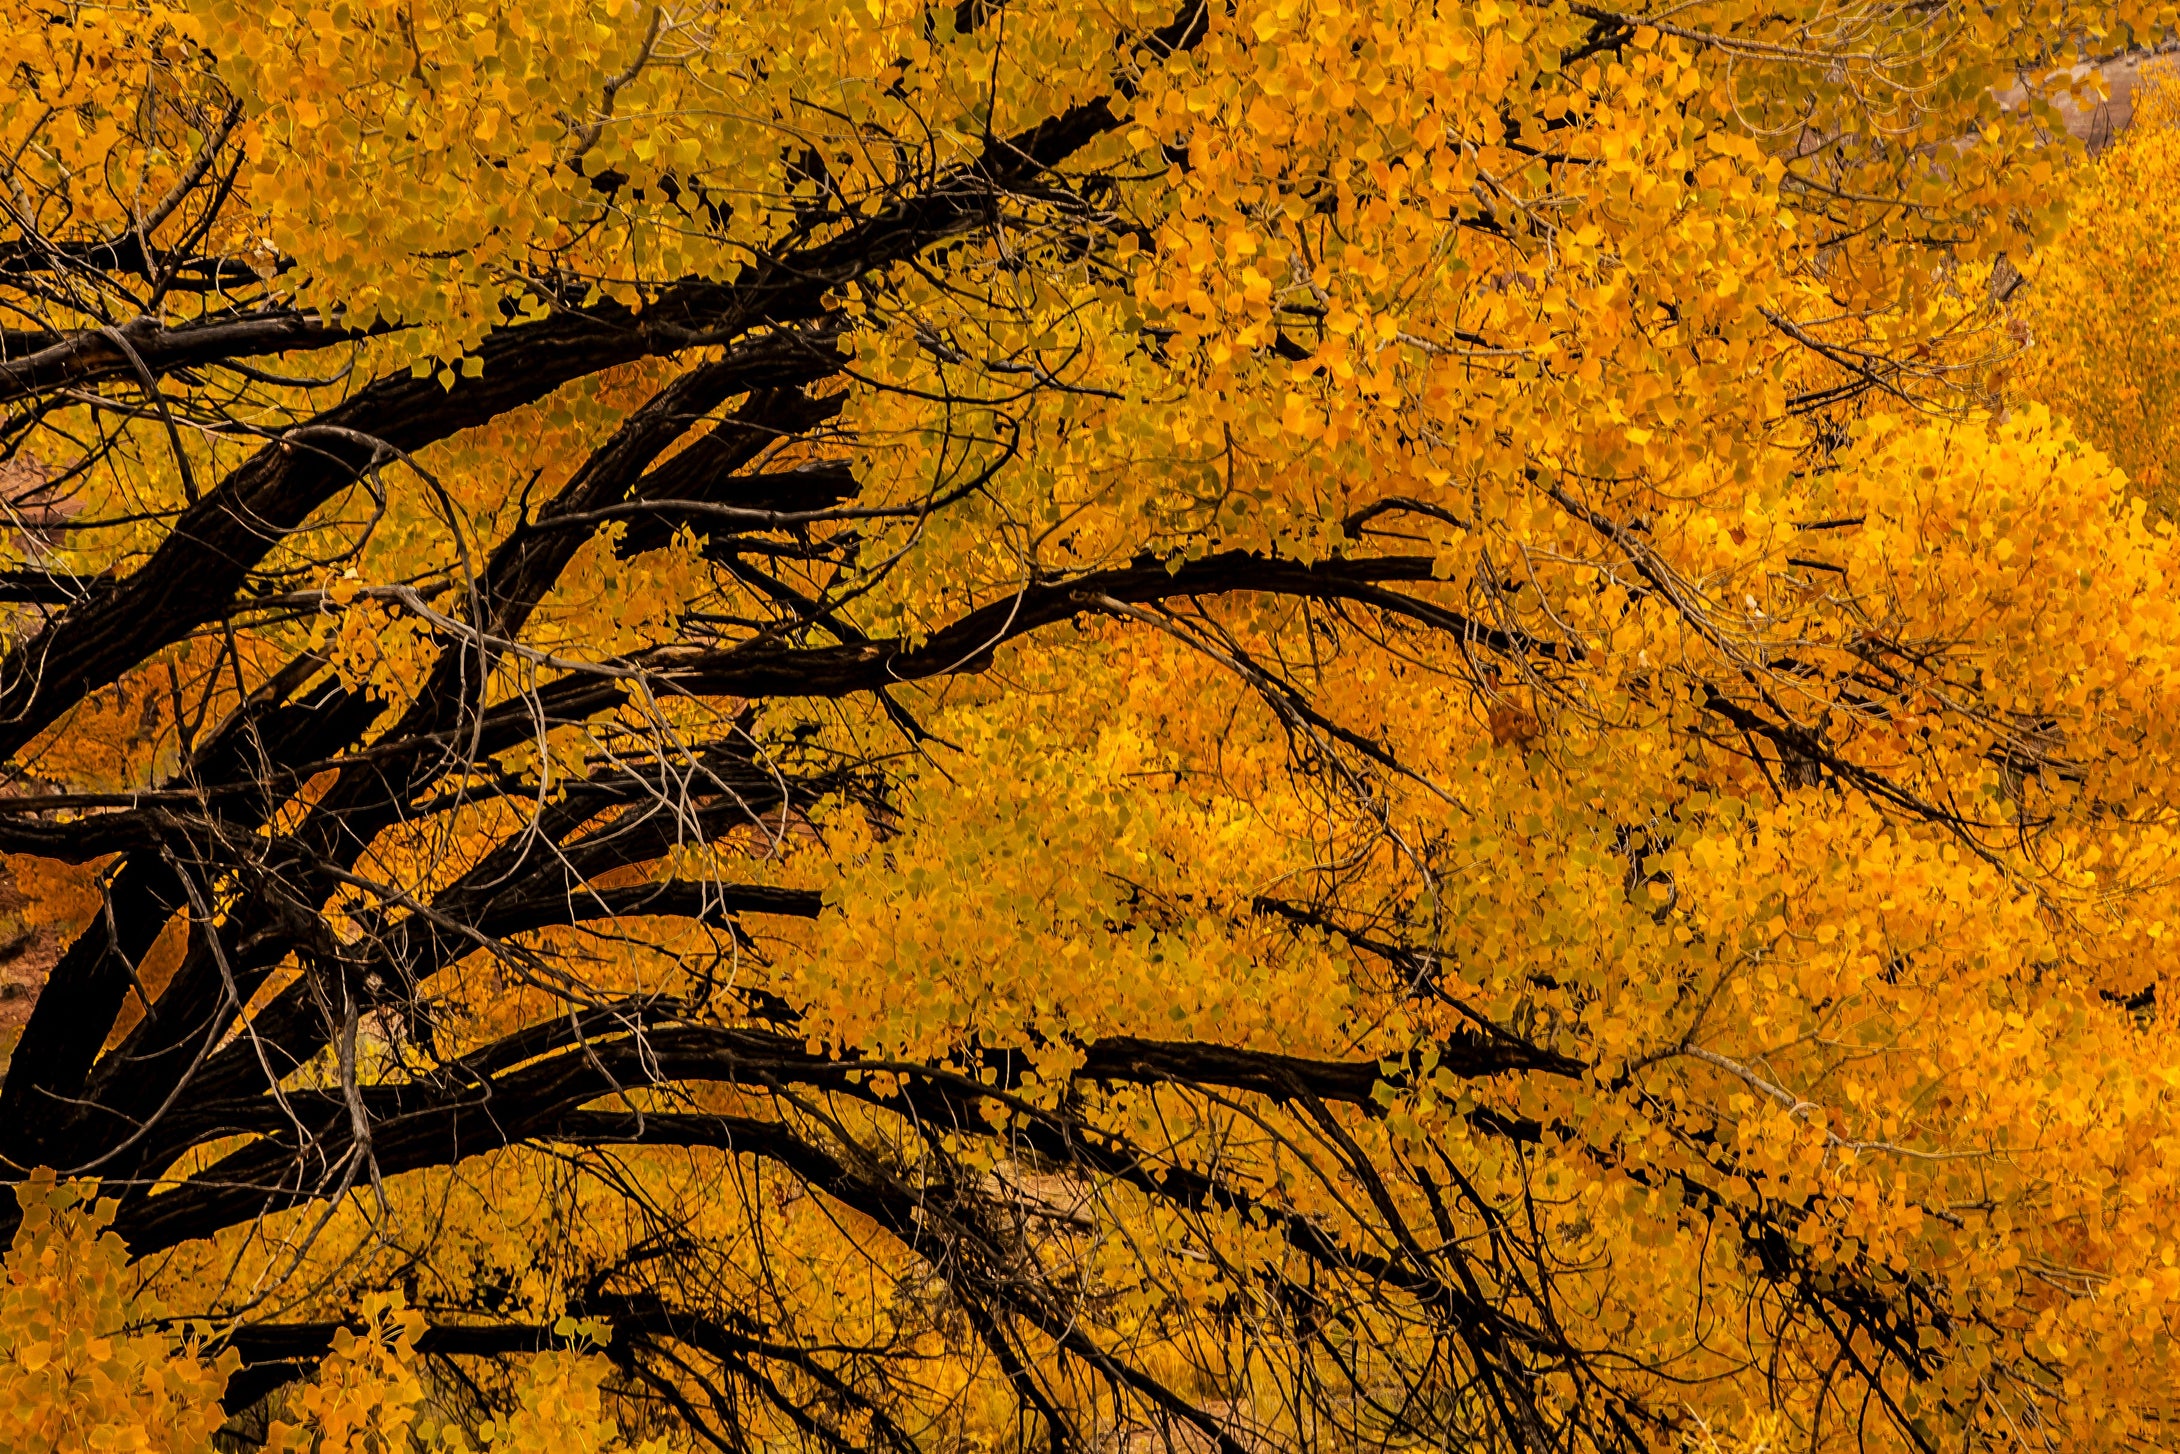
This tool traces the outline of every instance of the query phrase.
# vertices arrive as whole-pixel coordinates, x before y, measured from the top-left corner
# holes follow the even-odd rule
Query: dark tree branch
[[[114,329],[84,329],[39,339],[20,336],[9,341],[18,347],[29,343],[36,350],[19,357],[0,358],[0,406],[62,388],[82,388],[112,379],[135,377],[139,360],[155,376],[228,361],[294,352],[314,351],[392,331],[386,325],[353,330],[306,313],[271,309],[265,311],[215,315],[167,328],[146,317]]]

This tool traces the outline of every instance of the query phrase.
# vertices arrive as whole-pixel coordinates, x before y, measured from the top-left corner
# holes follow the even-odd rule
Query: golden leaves
[[[220,1398],[241,1360],[233,1349],[207,1359],[198,1349],[210,1330],[157,1331],[165,1310],[140,1291],[119,1238],[104,1230],[113,1217],[113,1202],[89,1203],[85,1186],[56,1184],[50,1173],[37,1173],[14,1189],[24,1217],[6,1257],[0,1292],[0,1439],[13,1448],[209,1451],[226,1418]],[[608,1365],[593,1350],[612,1335],[604,1325],[565,1319],[555,1332],[573,1346],[528,1358],[514,1381],[511,1413],[470,1433],[436,1414],[415,1345],[425,1320],[397,1294],[373,1294],[355,1310],[362,1330],[336,1329],[328,1356],[267,1427],[267,1449],[365,1454],[393,1447],[531,1454],[570,1449],[598,1454],[629,1449],[602,1408],[600,1384]],[[663,1454],[663,1444],[645,1443],[637,1454]]]
[[[1985,113],[1985,76],[2092,14],[2056,4],[1941,21],[1826,2],[1761,15],[1727,4],[1622,31],[1566,11],[1262,0],[1217,12],[1195,49],[1113,90],[1114,55],[1149,9],[1008,6],[1003,41],[911,6],[204,4],[192,22],[9,37],[58,107],[49,123],[12,119],[44,185],[149,147],[100,106],[84,75],[219,33],[218,77],[248,98],[247,163],[216,241],[273,297],[412,332],[358,344],[359,375],[413,370],[451,385],[487,370],[476,344],[493,329],[601,299],[647,309],[661,286],[737,277],[755,255],[834,237],[982,154],[989,135],[1099,95],[1129,113],[1117,134],[908,261],[842,288],[853,396],[805,438],[767,439],[701,484],[729,490],[854,451],[855,536],[681,529],[664,547],[624,556],[620,525],[597,531],[507,647],[482,699],[522,709],[554,682],[623,679],[646,653],[870,652],[976,610],[1006,611],[1077,569],[1228,551],[1285,562],[1414,552],[1431,577],[1328,601],[1221,593],[1085,618],[999,650],[977,678],[816,704],[737,698],[615,702],[461,766],[459,789],[357,846],[357,892],[325,915],[344,947],[399,900],[425,901],[596,787],[572,829],[653,845],[647,858],[586,869],[571,893],[661,872],[823,891],[827,909],[754,934],[691,922],[534,926],[429,968],[449,1055],[577,1002],[677,994],[732,1016],[759,992],[799,1015],[798,1035],[890,1058],[882,1102],[913,1062],[1031,1044],[1044,1106],[1099,1037],[1160,1038],[1424,1066],[1414,1092],[1352,1119],[1376,1165],[1441,1152],[1486,1203],[1518,1196],[1564,1252],[1569,1319],[1677,1369],[1670,1393],[1725,1425],[1751,1407],[1814,1428],[1825,1387],[1749,1371],[1830,1356],[1820,1333],[1769,1321],[1777,1279],[1693,1204],[1747,1207],[1825,1274],[1878,1268],[1925,1277],[1932,1326],[1981,1328],[1983,1365],[2030,1354],[2065,1367],[2081,1448],[2115,1429],[2154,1439],[2145,1391],[2171,1371],[2157,1337],[2180,1286],[2154,1250],[2180,1213],[2161,1128],[2170,1119],[2169,1006],[2138,1016],[2130,1002],[2162,966],[2180,880],[2169,819],[2180,675],[2172,537],[2042,408],[1974,413],[1998,307],[1974,258],[2038,235],[2055,174]],[[533,510],[685,359],[632,366],[382,468],[307,524],[324,592],[244,602],[243,626],[186,657],[207,717],[235,704],[208,666],[315,649],[333,680],[405,706],[465,640],[465,597],[484,546],[548,527]],[[782,1195],[747,1216],[708,1203],[698,1172],[651,1156],[633,1175],[740,1258],[752,1218],[790,1233],[786,1300],[847,1328],[890,1331],[910,1254]],[[351,1330],[278,1438],[337,1447],[421,1433],[416,1318],[384,1298]],[[492,1162],[496,1200],[428,1229],[463,1296],[519,1259],[556,1195],[602,1258],[625,1251],[641,1220],[626,1204],[549,1182],[531,1154]],[[89,702],[45,762],[74,779],[135,788],[181,743],[180,685],[147,671]],[[1170,1207],[1080,1213],[1114,1234],[1087,1258],[1111,1302],[1093,1311],[1178,1375],[1191,1366],[1143,1266],[1183,1232]],[[2098,201],[2112,260],[2075,241],[2047,276],[2106,268],[2157,294],[2163,141],[2123,152]],[[594,1359],[533,1359],[498,1445],[608,1439]],[[682,814],[669,778],[736,767],[786,778],[787,763],[853,764],[856,782],[727,822]],[[86,571],[126,565],[183,497],[160,456],[123,452],[89,487],[139,523],[70,544]],[[1245,1118],[1166,1090],[1083,1091],[1073,1104],[1190,1157]],[[1439,1045],[1485,1021],[1568,1057],[1588,1074],[1488,1082],[1432,1074]],[[1236,1175],[1358,1239],[1381,1231],[1268,1148]],[[935,1400],[1000,1386],[935,1334]],[[405,1032],[391,1012],[365,1036],[367,1081],[404,1075]],[[1218,1229],[1220,1257],[1266,1266],[1286,1253],[1264,1225]],[[942,1149],[969,1175],[1018,1176],[971,1125]],[[261,385],[268,415],[348,397],[341,382]],[[1201,1312],[1231,1289],[1210,1255],[1174,1277]],[[1967,1334],[1937,1379],[1957,1409],[1981,1374]],[[2100,376],[2079,357],[2041,381],[2052,399],[2088,400]],[[556,1285],[527,1263],[512,1300],[543,1318]],[[1550,1126],[1532,1154],[1487,1142],[1479,1126]],[[180,447],[231,465],[257,424]],[[2104,439],[2154,463],[2156,435],[2106,420]],[[67,1360],[31,1325],[19,1378]],[[173,1281],[201,1292],[211,1263],[177,1259]],[[82,875],[45,894],[89,912]]]
[[[2171,280],[2180,274],[2175,196],[2180,194],[2180,132],[2170,68],[2151,63],[2138,83],[2135,124],[2087,172],[2071,203],[2068,227],[2018,293],[2016,320],[2021,355],[2012,366],[2016,390],[2061,412],[2128,474],[2144,495],[2169,514],[2175,440],[2172,423],[2179,382],[2168,340],[2180,322]]]
[[[24,1215],[4,1264],[5,1283],[0,1283],[0,1443],[10,1448],[154,1449],[182,1454],[213,1450],[212,1436],[226,1420],[219,1398],[240,1357],[231,1351],[210,1359],[199,1355],[200,1336],[144,1329],[163,1312],[156,1304],[139,1300],[121,1240],[104,1230],[114,1214],[111,1200],[88,1205],[89,1187],[58,1184],[44,1172],[12,1188]]]

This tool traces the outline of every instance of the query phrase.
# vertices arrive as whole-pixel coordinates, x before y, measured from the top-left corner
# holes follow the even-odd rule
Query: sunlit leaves
[[[219,1398],[239,1358],[231,1352],[214,1357],[203,1352],[204,1328],[187,1334],[159,1324],[162,1308],[141,1296],[121,1240],[105,1230],[114,1210],[110,1202],[82,1206],[88,1188],[58,1185],[48,1176],[18,1184],[14,1191],[25,1214],[4,1263],[5,1282],[0,1284],[0,1441],[13,1448],[211,1451],[213,1435],[226,1420]]]
[[[2038,274],[2158,298],[2162,131],[2086,174],[1992,89],[2125,16],[2052,3],[1950,13],[1713,3],[1634,25],[1584,8],[1249,0],[1176,31],[1150,6],[201,4],[185,12],[68,10],[6,33],[29,103],[8,112],[20,226],[48,249],[5,277],[41,351],[285,310],[378,333],[52,389],[10,429],[20,640],[96,612],[238,491],[335,438],[323,412],[394,396],[389,437],[448,400],[499,401],[342,472],[163,645],[98,676],[20,763],[39,831],[130,826],[129,853],[193,876],[136,908],[163,936],[118,969],[108,1057],[72,1108],[186,1056],[126,1040],[192,966],[230,1100],[126,1187],[146,1222],[293,1130],[304,1206],[222,1222],[135,1274],[45,1183],[17,1251],[26,1303],[0,1328],[23,1379],[47,1378],[63,1301],[99,1330],[151,1309],[341,1321],[323,1365],[265,1409],[276,1445],[599,1447],[735,1386],[745,1443],[808,1438],[811,1408],[841,1442],[1033,1443],[1067,1417],[1116,1446],[1145,1432],[1078,1334],[1271,1442],[1470,1446],[1514,1428],[1470,1383],[1480,1321],[1526,1342],[1521,1382],[1579,1449],[1615,1446],[1600,1389],[1662,1441],[1841,1448],[1863,1438],[2001,1448],[2022,1428],[2079,1450],[2162,1440],[2180,1184],[2169,1165],[2176,546],[2138,497],[2160,467],[2151,351],[2103,389],[2096,321],[2036,323],[2031,407],[1998,371],[2021,340],[1998,259],[2047,242],[2063,184],[2088,176],[2076,229]],[[375,1166],[427,1141],[415,1098],[540,1066],[564,1025],[567,1075],[662,1019],[744,1038],[716,1062],[654,1060],[529,1122],[498,1101],[396,1177]],[[746,1340],[704,1365],[600,1360],[591,1313],[690,1302]],[[124,867],[20,867],[38,921],[96,927]],[[427,1333],[496,1325],[531,1340],[471,1394],[429,1362]],[[657,398],[794,326],[796,345],[632,445]],[[97,1399],[177,1369],[204,1420],[202,1345],[146,1333]],[[235,131],[176,217],[145,212],[230,113]],[[189,1082],[85,1134],[158,1138]],[[190,257],[150,283],[113,242],[133,228]],[[1408,1420],[1338,1426],[1338,1405],[1392,1387]],[[1156,1068],[1248,1054],[1273,1070],[1225,1081]],[[1329,1107],[1290,1075],[1326,1065],[1363,1078]],[[1092,1055],[1155,1042],[1171,1059],[1085,1076]],[[525,354],[645,338],[609,366]],[[252,725],[208,781],[199,746],[233,721]],[[1517,1073],[1459,1070],[1473,1047],[1521,1049]],[[1047,166],[1011,152],[1077,126]]]

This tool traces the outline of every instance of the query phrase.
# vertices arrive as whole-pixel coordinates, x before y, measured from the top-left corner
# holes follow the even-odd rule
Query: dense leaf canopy
[[[2180,1352],[2180,1050],[2163,940],[2180,932],[2180,545],[2149,503],[2169,487],[2175,133],[2159,113],[2088,172],[2053,109],[2082,58],[2164,37],[2172,13],[2047,1],[1708,0],[1627,12],[1576,0],[1001,0],[126,3],[27,0],[0,23],[0,495],[10,515],[0,650],[0,839],[31,930],[58,943],[0,1088],[2,1446],[325,1448],[1881,1450],[2168,1448]]]

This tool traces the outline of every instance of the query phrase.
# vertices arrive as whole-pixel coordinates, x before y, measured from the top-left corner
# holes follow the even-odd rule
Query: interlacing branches
[[[1575,8],[1522,18],[1520,70],[1486,16],[1461,34],[1515,81],[1490,106],[1310,176],[1319,127],[1293,130],[1294,167],[1218,192],[1230,136],[1184,138],[1188,69],[1287,22],[1192,2],[1102,40],[1081,96],[1000,105],[1008,6],[925,15],[919,44],[980,45],[978,72],[925,56],[750,121],[701,88],[770,76],[702,7],[638,6],[595,76],[489,172],[539,165],[579,218],[481,262],[391,247],[449,291],[493,289],[485,321],[329,302],[339,269],[283,252],[252,171],[321,101],[245,103],[210,59],[154,26],[126,136],[149,191],[68,167],[36,126],[0,164],[0,496],[17,534],[0,677],[0,851],[79,872],[86,895],[0,1085],[0,1170],[95,1179],[135,1259],[219,1266],[183,1319],[244,1359],[226,1398],[247,1431],[354,1332],[343,1295],[406,1283],[444,1404],[497,1408],[492,1368],[610,1324],[615,1398],[716,1447],[940,1448],[995,1388],[1021,1445],[1047,1448],[1664,1450],[1702,1434],[1688,1391],[1732,1384],[1887,1448],[2050,1418],[2051,1370],[1981,1352],[2016,1334],[2011,1308],[1902,1261],[1838,1188],[1857,1158],[1945,1158],[1910,1126],[1865,1135],[1755,1057],[1714,1048],[1728,977],[1773,974],[1789,931],[1740,932],[1696,911],[1675,835],[1754,839],[1718,802],[1828,802],[1963,845],[2006,886],[2035,880],[2037,838],[2101,762],[2047,709],[1987,682],[1967,635],[1918,634],[1904,586],[1825,554],[1855,518],[1787,520],[1778,556],[1704,554],[1742,525],[1680,507],[1753,479],[1797,502],[1846,469],[1845,420],[1880,396],[1945,414],[1989,320],[1949,282],[1905,305],[1823,299],[1883,246],[1947,247],[1986,159],[1919,130],[1951,80],[1926,76],[1981,20],[1858,3],[1787,21]],[[1626,154],[1599,98],[1618,85],[1629,116],[1690,128],[1647,164],[1777,257],[1746,316],[1726,317],[1739,275],[1648,281],[1631,257],[1695,245],[1604,234],[1643,199],[1596,182]],[[1606,388],[1624,350],[1682,351],[1688,380],[1628,391],[1636,410],[1716,386],[1763,427],[1668,459],[1624,410],[1604,443],[1524,425],[1525,400]],[[1580,820],[1584,871],[1581,975],[1512,960],[1484,912],[1555,913],[1542,867],[1497,873],[1493,813],[1542,840]],[[412,1200],[493,1202],[506,1169],[534,1179],[528,1292],[417,1245]],[[496,146],[501,110],[460,113],[428,27],[402,12],[404,145]],[[643,150],[659,115],[722,113],[779,191],[709,182],[702,147]],[[1342,277],[1389,276],[1367,246],[1406,197],[1447,193],[1370,317]],[[993,963],[1082,950],[1085,1011],[975,978]],[[1147,835],[1063,773],[1187,789],[1162,807],[1194,837]],[[989,704],[1112,693],[1092,751]],[[1206,1009],[1172,975],[1189,957],[1309,968],[1305,994],[1267,970]],[[1200,222],[1226,204],[1293,244],[1268,275]],[[1635,1327],[1616,1279],[1691,1285],[1670,1326]],[[1021,891],[999,864],[1066,842],[1102,853]],[[1830,996],[1778,1053],[1892,1054],[1832,1035]],[[1898,1214],[1964,1226],[1969,1193],[1918,1186]],[[728,261],[624,278],[667,239]],[[1152,751],[1159,723],[1197,710],[1227,724]],[[1614,1197],[1683,1257],[1612,1236]],[[1653,972],[1641,1034],[1617,1023],[1625,980]],[[949,801],[984,834],[932,858]],[[347,139],[396,175],[380,115]],[[1568,322],[1569,289],[1625,312]],[[1945,1377],[1975,1347],[1980,1403]],[[1123,962],[1157,988],[1116,1010]],[[1020,771],[979,798],[972,763]],[[1282,467],[1282,427],[1316,448]],[[1494,802],[1455,781],[1484,762]]]

